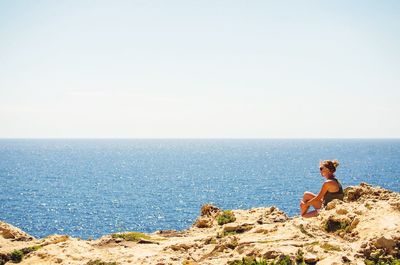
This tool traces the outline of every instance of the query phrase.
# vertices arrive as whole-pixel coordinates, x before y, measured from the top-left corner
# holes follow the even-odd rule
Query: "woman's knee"
[[[312,193],[307,191],[305,192],[304,192],[303,196],[303,200],[306,201],[307,201],[315,197],[316,196]]]

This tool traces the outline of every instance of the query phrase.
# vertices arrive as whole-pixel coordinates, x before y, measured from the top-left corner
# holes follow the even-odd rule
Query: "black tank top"
[[[337,179],[335,178],[331,178],[331,180],[333,180],[337,182],[339,186],[339,190],[336,192],[331,192],[327,191],[324,196],[323,203],[325,206],[331,201],[335,199],[343,200],[344,196],[344,193],[341,185]]]

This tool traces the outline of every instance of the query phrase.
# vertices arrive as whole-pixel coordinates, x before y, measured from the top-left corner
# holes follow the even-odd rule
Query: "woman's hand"
[[[309,206],[309,204],[308,203],[303,201],[304,200],[301,200],[300,204],[300,208],[302,206]]]

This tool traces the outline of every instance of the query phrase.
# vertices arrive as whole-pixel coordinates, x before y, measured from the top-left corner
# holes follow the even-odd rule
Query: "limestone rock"
[[[346,208],[342,207],[338,208],[337,207],[336,212],[337,214],[344,215],[348,213],[348,210]]]
[[[333,200],[326,205],[325,209],[327,210],[331,210],[335,208],[339,205],[343,204],[343,201],[336,199]]]
[[[359,224],[360,220],[360,219],[359,217],[355,217],[352,222],[351,221],[350,228],[351,230],[355,229],[358,224]]]
[[[376,239],[373,243],[374,244],[376,248],[385,249],[391,252],[396,245],[396,243],[394,239],[390,236],[388,236],[384,235]]]
[[[205,217],[199,217],[195,222],[193,225],[198,228],[211,228],[213,225],[213,220],[209,218]]]
[[[29,241],[35,239],[34,237],[24,232],[20,229],[10,224],[3,222],[0,221],[0,234],[3,238],[8,239],[12,239],[18,241]]]
[[[223,225],[223,231],[226,232],[231,232],[242,233],[251,230],[254,226],[251,224],[243,223],[245,224],[230,223]]]
[[[263,255],[263,257],[265,257],[267,259],[274,259],[280,256],[283,253],[278,252],[274,250],[270,250],[266,251]]]
[[[206,204],[201,207],[201,216],[214,216],[220,212],[222,211],[217,207],[211,204]]]
[[[304,262],[308,264],[314,264],[318,262],[319,260],[319,259],[316,255],[309,253],[308,253],[304,255]]]

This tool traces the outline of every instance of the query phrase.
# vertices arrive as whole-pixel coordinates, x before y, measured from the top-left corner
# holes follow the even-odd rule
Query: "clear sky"
[[[21,1],[5,0],[0,2],[0,137],[5,138],[76,138],[318,138],[398,138],[400,134],[400,1],[231,1],[149,1]]]

